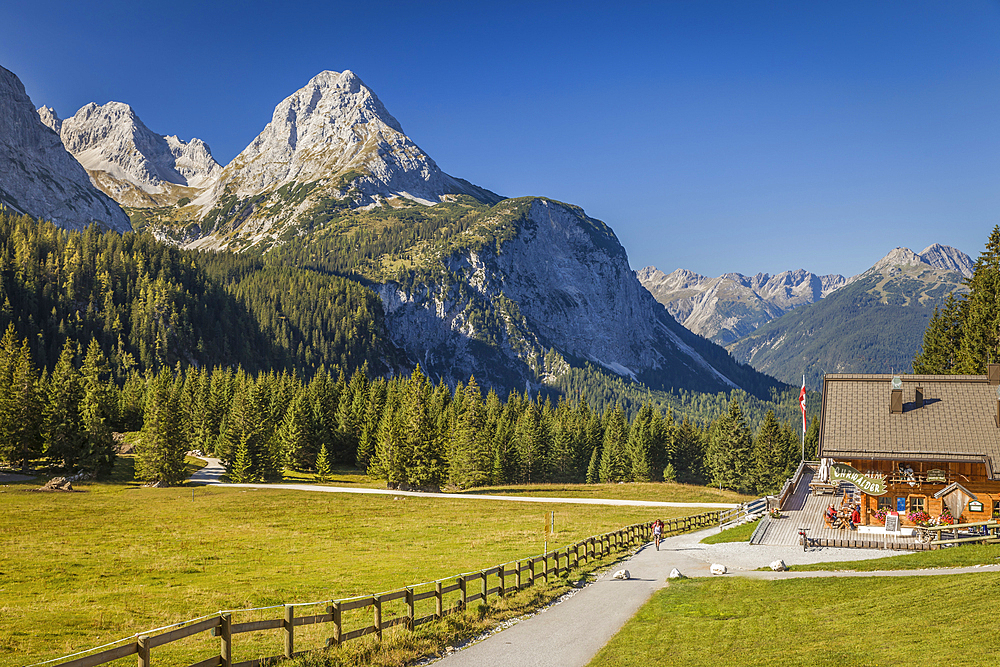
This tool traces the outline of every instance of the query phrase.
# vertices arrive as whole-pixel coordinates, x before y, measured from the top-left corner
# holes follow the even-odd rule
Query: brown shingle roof
[[[997,387],[989,384],[986,376],[926,376],[902,375],[904,410],[902,414],[890,414],[889,405],[892,375],[831,374],[824,377],[823,407],[819,449],[820,456],[834,458],[857,458],[970,462],[986,462],[989,476],[1000,469],[1000,431],[995,420],[998,398]],[[924,407],[915,408],[915,388],[923,387]]]

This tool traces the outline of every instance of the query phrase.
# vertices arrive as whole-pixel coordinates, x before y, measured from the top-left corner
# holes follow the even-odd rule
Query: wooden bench
[[[835,494],[839,486],[840,485],[822,482],[810,482],[809,487],[811,491],[814,495],[819,494]]]

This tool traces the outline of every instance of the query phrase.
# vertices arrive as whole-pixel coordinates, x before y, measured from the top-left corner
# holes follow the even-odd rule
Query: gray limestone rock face
[[[211,156],[207,144],[195,138],[187,144],[175,136],[165,137],[155,133],[145,126],[128,104],[117,102],[109,102],[103,105],[89,103],[61,123],[60,136],[65,147],[88,171],[105,173],[120,181],[130,184],[148,193],[158,193],[163,183],[194,187],[206,185],[222,170]]]
[[[131,230],[129,219],[117,204],[93,186],[84,168],[65,150],[58,134],[44,124],[17,76],[0,66],[0,203],[17,211],[47,220],[67,229],[80,229],[95,221],[117,231]],[[54,122],[54,112],[49,122]]]

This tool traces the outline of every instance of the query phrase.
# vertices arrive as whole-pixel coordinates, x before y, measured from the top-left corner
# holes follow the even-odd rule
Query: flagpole
[[[804,462],[804,441],[806,429],[806,421],[805,398],[805,376],[803,373],[802,388],[800,396],[800,404],[802,412],[803,422],[802,420],[803,425],[801,446],[802,450],[801,458]]]

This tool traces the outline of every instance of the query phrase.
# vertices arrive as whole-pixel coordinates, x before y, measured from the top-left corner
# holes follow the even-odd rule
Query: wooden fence
[[[585,564],[650,540],[652,536],[650,524],[635,524],[610,533],[589,538],[546,554],[440,580],[383,593],[325,602],[277,605],[265,609],[283,609],[283,617],[239,623],[233,622],[233,613],[258,610],[232,610],[162,628],[167,632],[141,634],[123,641],[128,643],[82,657],[73,657],[87,651],[39,664],[58,664],[64,667],[92,667],[137,654],[138,667],[149,667],[153,649],[202,632],[210,632],[221,639],[219,654],[191,663],[191,667],[256,667],[271,660],[291,657],[307,651],[295,651],[295,628],[306,625],[330,623],[332,632],[326,645],[337,645],[365,635],[374,635],[381,639],[384,630],[401,624],[409,630],[465,608],[470,603],[504,595],[533,585],[539,579],[547,583],[552,576],[557,577]],[[232,658],[235,635],[278,629],[283,637],[284,650],[281,655],[234,663]],[[681,533],[697,528],[719,525],[719,511],[711,511],[699,515],[666,520],[663,534]],[[296,607],[323,606],[326,611],[318,614],[295,616]],[[358,613],[352,613],[354,624],[345,621],[345,613],[370,610],[368,618],[358,626]],[[418,602],[430,612],[430,602],[422,601],[433,601],[433,611],[421,616],[417,614]]]

